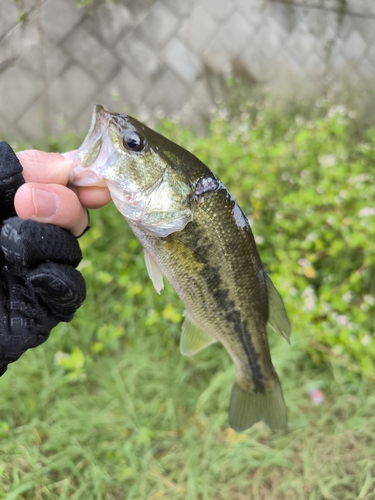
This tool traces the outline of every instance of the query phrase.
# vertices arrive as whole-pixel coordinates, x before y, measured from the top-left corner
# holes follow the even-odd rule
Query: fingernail
[[[37,188],[32,188],[32,195],[35,213],[35,217],[42,218],[46,218],[51,217],[56,214],[59,209],[60,201],[58,197],[55,193]]]

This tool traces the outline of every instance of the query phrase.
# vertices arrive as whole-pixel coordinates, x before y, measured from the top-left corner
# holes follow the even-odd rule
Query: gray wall
[[[59,134],[65,130],[87,129],[93,104],[101,103],[113,111],[128,111],[144,119],[156,114],[177,114],[189,121],[207,113],[220,94],[220,77],[225,78],[236,70],[280,96],[290,96],[298,88],[308,92],[321,92],[322,86],[340,83],[356,88],[375,88],[375,0],[347,0],[344,13],[341,8],[343,0],[141,0],[113,0],[99,1],[86,8],[78,8],[76,0],[0,0],[0,134],[5,138],[40,138],[46,133]]]

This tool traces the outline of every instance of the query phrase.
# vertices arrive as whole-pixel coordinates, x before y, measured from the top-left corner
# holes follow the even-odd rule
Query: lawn
[[[88,285],[88,298],[71,323],[57,326],[46,344],[25,354],[0,380],[0,497],[5,500],[93,500],[134,499],[241,500],[362,499],[375,498],[375,341],[374,337],[375,285],[375,254],[374,185],[375,133],[372,129],[358,130],[356,117],[343,107],[318,102],[309,116],[285,113],[265,104],[246,104],[235,117],[223,108],[214,115],[205,138],[173,122],[163,122],[158,126],[166,135],[196,154],[216,172],[249,215],[261,255],[286,304],[293,328],[290,347],[271,331],[269,337],[274,363],[281,380],[289,419],[289,431],[275,435],[262,422],[242,434],[228,428],[227,408],[235,370],[225,350],[216,343],[190,359],[178,353],[183,307],[169,284],[160,296],[156,294],[144,266],[142,249],[113,205],[92,213],[90,231],[80,239],[84,257],[80,267]],[[311,393],[319,389],[325,400],[315,404]],[[63,138],[51,147],[67,147]]]

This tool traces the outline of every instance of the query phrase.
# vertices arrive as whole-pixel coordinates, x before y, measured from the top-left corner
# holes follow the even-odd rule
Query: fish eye
[[[143,150],[144,146],[144,142],[143,138],[138,135],[135,131],[127,131],[123,138],[123,144],[125,148],[131,151],[134,151],[139,152]]]

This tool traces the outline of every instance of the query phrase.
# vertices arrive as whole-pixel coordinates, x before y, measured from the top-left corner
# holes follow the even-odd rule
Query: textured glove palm
[[[23,184],[22,167],[8,143],[0,142],[0,221],[1,227],[0,248],[0,377],[6,370],[8,364],[17,360],[27,349],[38,346],[47,339],[52,328],[62,321],[70,321],[74,313],[85,300],[85,285],[82,275],[75,269],[82,257],[78,242],[70,232],[53,225],[40,223],[30,220],[24,220],[16,217],[13,200],[18,187]]]

